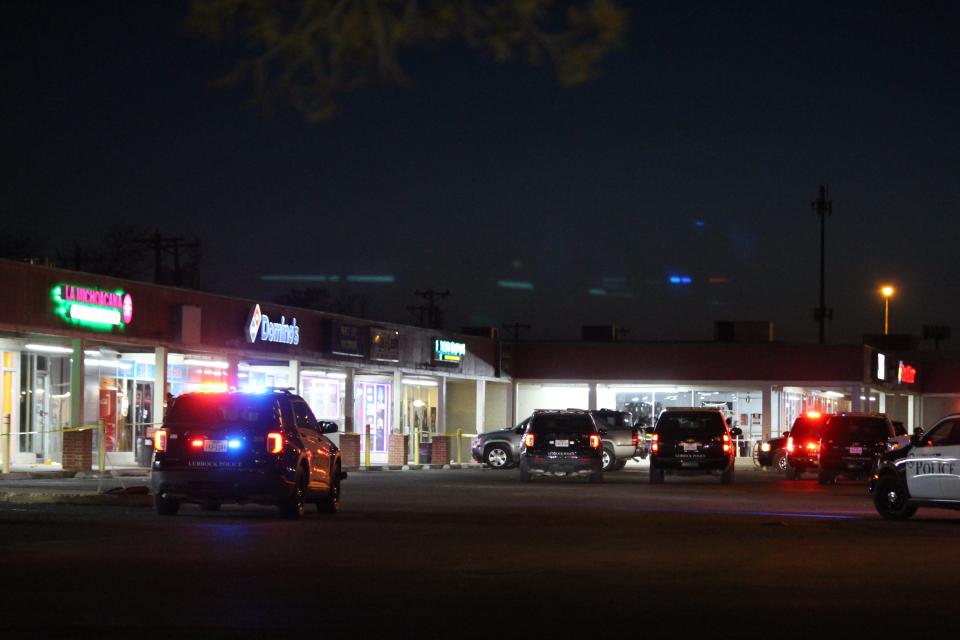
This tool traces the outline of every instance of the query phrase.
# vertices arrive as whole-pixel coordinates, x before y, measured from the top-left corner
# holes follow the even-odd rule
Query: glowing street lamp
[[[889,300],[895,293],[894,287],[890,285],[885,285],[880,288],[880,292],[884,300],[884,305],[885,309],[884,316],[884,335],[889,335]]]

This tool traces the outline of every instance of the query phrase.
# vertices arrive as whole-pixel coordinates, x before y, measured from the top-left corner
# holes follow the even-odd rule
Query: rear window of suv
[[[817,420],[806,418],[798,418],[795,422],[789,434],[796,440],[807,438],[818,438],[822,429],[824,422],[821,420]]]
[[[704,438],[717,436],[726,432],[726,424],[719,413],[707,412],[678,413],[663,413],[659,419],[655,431],[663,437],[692,438]]]
[[[632,423],[629,419],[630,414],[624,412],[612,411],[600,411],[593,414],[600,427],[604,427],[618,429],[623,429],[632,427]]]
[[[262,397],[242,395],[212,394],[191,394],[176,398],[164,421],[169,426],[177,427],[234,425],[239,426],[267,426],[275,424],[277,420],[276,401],[270,396]]]
[[[824,428],[824,437],[831,439],[846,442],[877,440],[884,440],[895,435],[890,423],[885,419],[879,418],[848,416],[833,416],[827,422]]]
[[[530,429],[535,434],[560,433],[596,433],[596,428],[590,417],[584,414],[540,414],[533,417]]]

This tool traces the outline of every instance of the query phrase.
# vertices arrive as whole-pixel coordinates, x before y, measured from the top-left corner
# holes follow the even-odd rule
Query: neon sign
[[[457,363],[461,362],[466,353],[466,345],[465,343],[441,339],[438,338],[434,340],[434,360],[442,362]]]
[[[63,283],[54,287],[51,291],[51,296],[55,304],[55,313],[69,323],[92,329],[109,331],[117,328],[121,330],[132,321],[133,309],[132,296],[120,289],[111,291]]]
[[[898,383],[907,384],[914,384],[916,377],[916,369],[900,360],[898,368]]]
[[[300,343],[300,328],[297,324],[296,318],[291,318],[291,324],[287,324],[285,316],[281,316],[279,322],[272,322],[268,316],[262,313],[259,304],[256,304],[252,310],[247,323],[246,337],[248,342],[252,344],[258,340],[265,342],[286,344],[296,346]]]

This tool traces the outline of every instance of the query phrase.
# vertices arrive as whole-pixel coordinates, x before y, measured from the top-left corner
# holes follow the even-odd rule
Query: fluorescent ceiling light
[[[439,386],[437,382],[433,380],[405,378],[401,380],[403,385],[414,386],[435,387]]]
[[[70,354],[73,350],[70,348],[52,345],[30,344],[26,344],[25,347],[27,350],[46,353]]]
[[[230,363],[223,361],[196,359],[184,359],[182,362],[183,365],[205,367],[221,369],[227,369]]]
[[[823,396],[831,398],[842,398],[846,396],[843,393],[834,391],[825,391],[821,393]]]
[[[127,370],[132,368],[133,364],[117,360],[109,360],[90,358],[86,358],[83,363],[87,366],[93,366],[117,368]]]

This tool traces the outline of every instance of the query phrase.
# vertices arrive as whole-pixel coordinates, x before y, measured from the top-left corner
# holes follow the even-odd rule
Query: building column
[[[442,434],[446,433],[447,427],[446,415],[447,393],[447,378],[444,376],[438,380],[437,407],[437,432]]]
[[[393,372],[393,381],[392,385],[393,389],[392,397],[391,418],[391,429],[390,433],[397,432],[402,428],[401,420],[403,393],[402,374],[398,369]]]
[[[70,431],[62,433],[62,468],[66,471],[91,471],[93,463],[93,429],[83,431]],[[84,339],[71,339],[72,353],[70,387],[70,404],[71,408],[70,425],[74,427],[82,426],[84,422],[84,381],[85,377],[84,348]]]
[[[231,389],[235,388],[239,388],[239,357],[232,355],[227,357],[228,366],[226,370],[227,378],[227,387]]]
[[[851,396],[851,412],[860,412],[864,410],[863,407],[866,402],[860,399],[864,394],[864,388],[860,385],[853,385],[850,390]]]
[[[508,416],[510,425],[517,425],[518,423],[517,411],[518,401],[518,384],[515,380],[511,380],[507,398],[508,406]]]
[[[597,383],[593,382],[589,384],[588,391],[588,410],[598,410],[598,401],[597,397],[598,387]]]
[[[84,416],[84,389],[85,367],[84,340],[79,338],[74,338],[71,342],[72,351],[71,368],[70,388],[71,398],[71,416],[70,420],[71,426],[79,426],[83,424]]]
[[[916,414],[916,396],[912,395],[907,395],[907,423],[906,425],[908,433],[913,434],[917,423]]]
[[[167,387],[168,348],[164,347],[155,347],[155,370],[152,407],[153,407],[153,415],[148,419],[153,428],[158,428],[164,419]]]
[[[886,413],[886,393],[882,391],[878,390],[878,406],[877,411],[880,413]]]
[[[288,365],[289,369],[288,377],[290,381],[289,386],[293,388],[293,392],[299,395],[301,391],[300,374],[301,364],[299,360],[290,360]]]
[[[761,388],[761,416],[762,440],[767,440],[772,437],[773,425],[779,421],[774,422],[774,392],[773,385],[763,385]]]
[[[476,380],[476,396],[475,429],[474,433],[482,433],[485,428],[485,416],[486,394],[486,380]]]
[[[354,394],[355,390],[354,375],[354,369],[347,367],[344,382],[343,417],[343,429],[344,433],[355,433],[354,423],[355,401]]]

